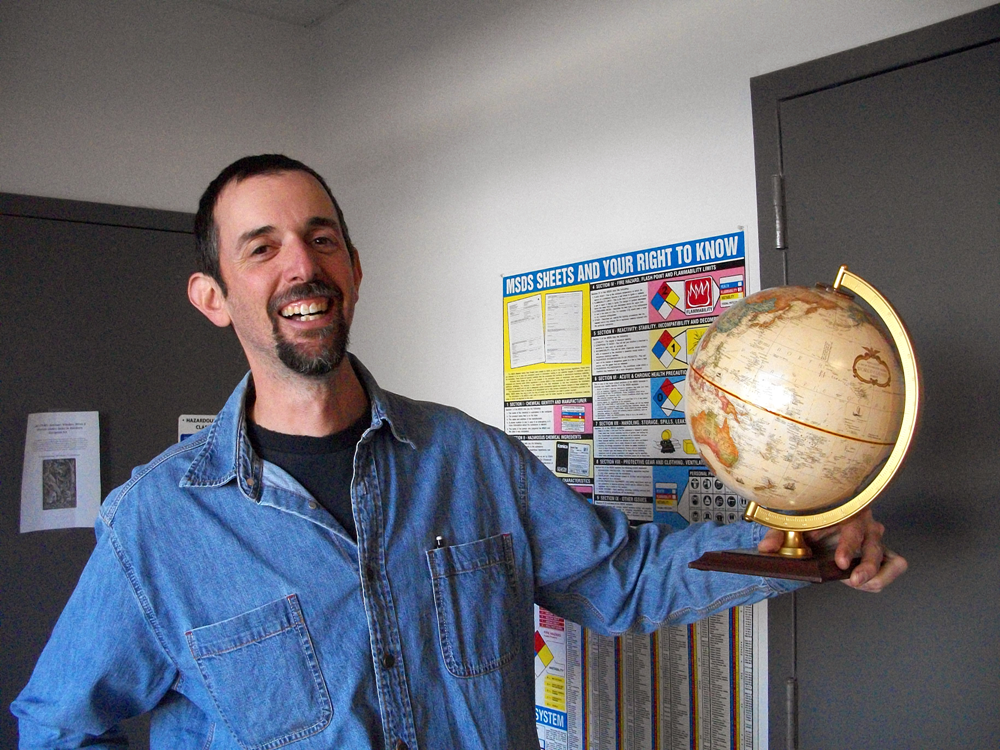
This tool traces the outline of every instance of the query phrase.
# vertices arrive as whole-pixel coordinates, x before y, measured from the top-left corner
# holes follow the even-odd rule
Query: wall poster
[[[747,294],[743,231],[503,277],[505,431],[519,438],[544,464],[592,503],[620,508],[634,524],[654,521],[681,528],[704,519],[730,523],[740,518],[747,501],[727,491],[700,461],[684,418],[685,368],[703,332],[720,313]],[[651,635],[599,636],[536,606],[535,619],[536,724],[542,750],[767,750],[766,602],[723,612],[690,626],[665,627]]]

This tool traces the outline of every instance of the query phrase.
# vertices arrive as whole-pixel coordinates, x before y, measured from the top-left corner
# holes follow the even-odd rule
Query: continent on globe
[[[687,382],[687,417],[696,445],[709,468],[732,490],[768,509],[796,513],[828,507],[852,496],[889,455],[899,433],[904,404],[904,384],[898,353],[881,326],[847,294],[823,288],[781,287],[750,295],[720,316],[702,338],[689,367]]]
[[[690,418],[690,426],[696,437],[698,447],[703,446],[728,468],[734,467],[739,458],[739,451],[730,434],[728,422],[724,420],[720,426],[718,419],[719,414],[703,411]]]

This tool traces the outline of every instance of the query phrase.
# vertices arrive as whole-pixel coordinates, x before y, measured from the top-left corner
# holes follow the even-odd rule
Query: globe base
[[[813,552],[806,541],[803,534],[797,531],[785,531],[784,543],[777,553],[785,557],[804,559],[813,557]]]
[[[813,583],[847,579],[861,558],[855,559],[847,570],[842,570],[837,566],[832,553],[815,553],[810,558],[794,558],[775,553],[761,553],[751,549],[728,550],[708,552],[688,565],[693,569],[805,581]]]

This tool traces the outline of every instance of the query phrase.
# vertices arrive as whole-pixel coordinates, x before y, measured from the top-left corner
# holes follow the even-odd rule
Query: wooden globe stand
[[[841,523],[864,509],[884,490],[900,468],[914,436],[919,412],[920,392],[918,367],[912,343],[901,319],[889,302],[870,284],[841,266],[832,287],[834,291],[849,290],[869,305],[885,326],[898,352],[904,381],[904,408],[898,437],[891,452],[880,470],[872,480],[851,499],[829,510],[812,514],[792,515],[771,511],[750,501],[743,518],[785,532],[784,543],[777,554],[760,553],[755,550],[735,550],[710,552],[688,565],[697,569],[804,580],[816,583],[847,578],[852,569],[842,570],[836,565],[831,553],[814,553],[805,539],[805,532],[828,527]]]

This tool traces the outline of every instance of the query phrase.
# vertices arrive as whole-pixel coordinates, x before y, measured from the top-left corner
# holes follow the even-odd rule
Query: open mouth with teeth
[[[307,302],[294,302],[286,306],[280,310],[280,314],[283,318],[304,321],[309,321],[318,319],[326,312],[329,306],[329,300],[325,299],[321,299]]]

